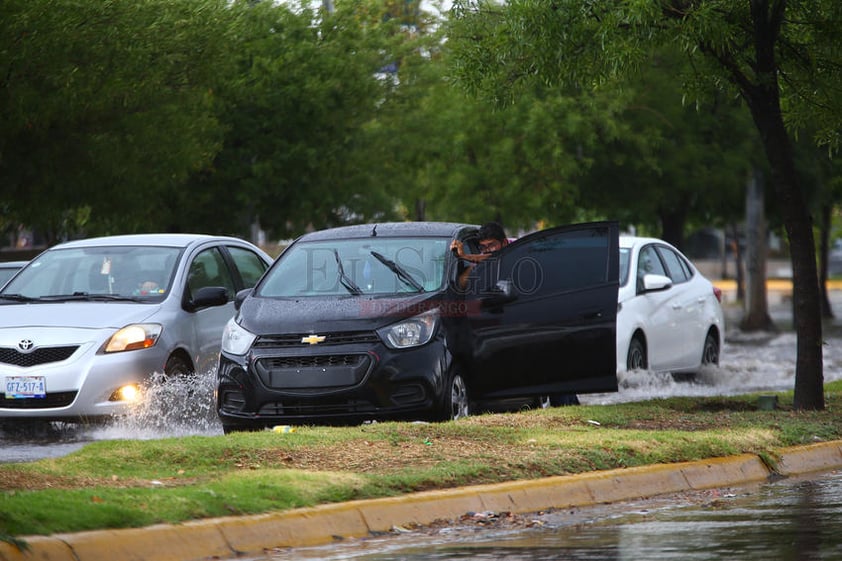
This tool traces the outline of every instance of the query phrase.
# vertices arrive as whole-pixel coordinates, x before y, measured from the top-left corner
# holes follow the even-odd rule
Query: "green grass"
[[[392,496],[415,491],[681,461],[751,452],[772,459],[777,448],[842,438],[842,381],[826,384],[826,410],[813,412],[793,412],[791,393],[780,393],[778,410],[758,411],[757,396],[661,399],[627,404],[567,407],[508,414],[489,414],[441,424],[381,423],[351,427],[298,427],[295,433],[262,432],[142,441],[96,441],[65,457],[22,464],[0,465],[0,539],[8,541],[20,536],[108,528],[125,528],[221,516],[259,513],[354,499]]]

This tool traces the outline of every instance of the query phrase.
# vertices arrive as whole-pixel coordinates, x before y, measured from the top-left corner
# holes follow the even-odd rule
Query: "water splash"
[[[91,436],[98,439],[121,438],[148,439],[197,435],[213,435],[222,434],[222,428],[216,413],[214,392],[216,372],[206,372],[187,376],[169,377],[157,372],[141,389],[143,398],[132,407],[127,415],[115,419],[107,426],[97,430]]]

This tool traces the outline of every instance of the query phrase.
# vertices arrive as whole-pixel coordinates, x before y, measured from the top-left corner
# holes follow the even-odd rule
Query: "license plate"
[[[20,376],[16,377],[5,377],[5,395],[7,399],[44,398],[46,395],[46,386],[45,377],[41,376]]]

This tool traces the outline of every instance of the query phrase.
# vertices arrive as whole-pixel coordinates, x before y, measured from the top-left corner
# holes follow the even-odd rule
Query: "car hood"
[[[121,328],[129,324],[143,322],[160,309],[160,304],[119,303],[111,302],[66,302],[64,303],[38,303],[12,304],[0,306],[0,329],[28,327],[55,327],[89,329]]]
[[[420,294],[416,295],[393,297],[365,297],[284,299],[249,297],[243,302],[238,317],[240,324],[249,331],[258,335],[292,333],[307,333],[333,331],[352,331],[373,330],[437,307],[441,301],[439,294]]]

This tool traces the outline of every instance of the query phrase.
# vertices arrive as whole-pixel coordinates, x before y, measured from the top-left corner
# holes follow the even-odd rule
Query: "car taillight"
[[[714,285],[713,290],[714,294],[718,302],[722,303],[722,290]]]

